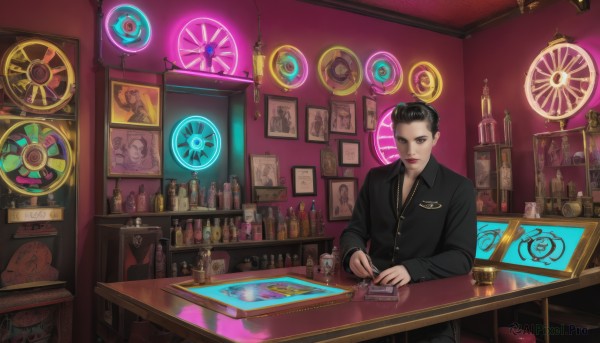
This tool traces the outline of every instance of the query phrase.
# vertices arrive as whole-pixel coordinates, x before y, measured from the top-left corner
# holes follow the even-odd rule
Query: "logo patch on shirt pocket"
[[[437,201],[427,201],[423,200],[419,205],[419,206],[425,209],[430,210],[440,209],[443,206]]]

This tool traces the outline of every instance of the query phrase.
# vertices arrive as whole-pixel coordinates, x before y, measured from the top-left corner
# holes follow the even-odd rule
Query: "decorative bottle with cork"
[[[273,214],[273,208],[269,206],[268,210],[268,214],[264,219],[265,235],[265,239],[268,240],[273,240],[277,237],[275,236],[276,228],[276,220]]]
[[[233,176],[232,179],[232,186],[231,184],[233,203],[233,209],[237,210],[241,209],[241,187],[238,181],[237,177]]]
[[[144,189],[144,184],[139,185],[139,192],[136,199],[136,207],[137,207],[136,211],[139,212],[146,212],[148,211],[147,204],[147,196]]]
[[[115,188],[113,190],[113,195],[111,199],[110,208],[111,213],[115,214],[119,214],[123,212],[123,199],[121,191],[119,187],[120,179],[117,179],[115,184]]]
[[[289,209],[289,218],[288,227],[289,231],[288,233],[288,237],[292,239],[294,238],[298,238],[299,234],[299,224],[294,210],[292,206]]]
[[[489,89],[487,84],[488,80],[484,79],[483,93],[481,97],[481,101],[482,121],[478,125],[478,140],[480,145],[495,144],[497,143],[496,134],[496,122],[492,115],[491,100]]]
[[[189,193],[189,206],[192,210],[193,209],[198,206],[199,196],[199,182],[197,177],[197,173],[198,172],[194,171],[192,173],[192,177],[188,183]]]
[[[301,201],[299,205],[299,214],[298,214],[300,229],[300,236],[303,237],[310,237],[311,234],[309,220],[307,212],[305,210],[305,205],[303,201]]]

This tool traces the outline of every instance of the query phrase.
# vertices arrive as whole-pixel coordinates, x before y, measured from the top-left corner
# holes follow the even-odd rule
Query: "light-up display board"
[[[500,242],[502,237],[508,228],[510,224],[507,222],[480,220],[477,221],[477,240],[476,259],[489,260],[494,252],[495,252]]]

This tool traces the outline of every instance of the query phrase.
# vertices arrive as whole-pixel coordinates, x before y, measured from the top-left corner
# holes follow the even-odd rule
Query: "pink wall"
[[[290,0],[256,0],[262,14],[263,39],[267,55],[279,44],[291,44],[303,51],[311,66],[315,65],[320,53],[332,45],[341,44],[353,50],[363,63],[372,52],[383,49],[395,54],[407,73],[414,63],[426,60],[437,66],[443,76],[445,88],[440,98],[433,105],[440,111],[442,139],[435,152],[439,160],[458,172],[466,174],[467,161],[471,155],[465,143],[464,80],[462,41],[451,37]],[[95,93],[94,84],[96,1],[55,0],[30,2],[16,1],[0,9],[0,24],[5,27],[46,34],[62,35],[78,38],[80,42],[79,129],[79,191],[77,237],[77,281],[74,323],[76,342],[91,342],[95,328],[89,316],[93,313],[95,256],[94,206],[92,194],[94,181],[102,175],[98,173],[102,166],[93,166],[94,143],[102,144],[95,135],[94,116],[104,114],[94,112]],[[196,16],[207,16],[221,19],[236,37],[241,57],[238,71],[251,70],[251,48],[256,38],[256,10],[252,1],[227,0],[214,1],[182,0],[175,2],[152,2],[152,9],[146,0],[128,2],[146,11],[154,27],[154,38],[149,48],[138,54],[125,59],[125,67],[157,72],[163,70],[163,56],[175,60],[173,42],[181,25]],[[320,84],[313,71],[304,86],[295,92],[283,93],[267,75],[262,92],[299,98],[299,139],[295,141],[265,139],[263,117],[256,121],[252,118],[255,108],[249,93],[247,115],[247,153],[271,153],[280,157],[280,174],[286,178],[290,196],[287,206],[296,206],[301,199],[309,203],[312,197],[291,198],[291,165],[319,165],[319,152],[323,145],[305,142],[305,105],[327,106],[332,98]],[[362,129],[362,96],[368,94],[368,88],[364,83],[355,94],[337,99],[357,101],[357,136],[332,135],[332,148],[337,151],[337,139],[357,139],[361,141],[362,167],[355,170],[360,186],[367,170],[378,165],[370,151],[368,135]],[[411,100],[406,82],[396,95],[377,97],[379,112],[399,102]],[[120,65],[119,52],[105,39],[103,46],[103,60],[110,65]],[[325,210],[326,197],[325,180],[319,177],[317,203]],[[334,222],[327,225],[327,234],[337,236],[344,226],[344,222]],[[104,1],[104,14],[115,5],[118,1]]]
[[[511,112],[513,132],[513,147],[514,203],[513,212],[519,213],[523,211],[525,201],[534,201],[534,172],[532,135],[536,133],[559,130],[558,123],[548,123],[530,107],[525,96],[524,89],[525,76],[533,60],[552,38],[556,30],[571,37],[589,53],[596,62],[600,61],[600,37],[598,33],[600,29],[600,7],[593,5],[591,10],[580,14],[576,14],[576,8],[567,1],[559,1],[534,11],[517,17],[503,24],[475,34],[464,42],[465,90],[467,133],[466,139],[468,168],[469,174],[472,178],[474,172],[472,147],[477,145],[477,124],[481,119],[480,98],[484,79],[487,78],[491,93],[493,114],[499,125],[498,133],[502,136],[502,122],[505,108]],[[567,128],[585,126],[585,113],[592,108],[599,110],[600,96],[599,86],[586,106],[568,121]],[[578,188],[585,187],[579,183]]]

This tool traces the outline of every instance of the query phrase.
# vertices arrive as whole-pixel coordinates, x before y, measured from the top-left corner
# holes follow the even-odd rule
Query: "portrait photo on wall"
[[[321,175],[325,177],[333,177],[337,176],[337,158],[335,152],[328,147],[320,150],[320,159]]]
[[[265,136],[269,138],[294,139],[298,139],[298,102],[296,98],[267,95],[265,97]]]
[[[358,193],[358,182],[356,178],[333,178],[328,180],[328,217],[329,221],[339,221],[351,219],[352,214]]]
[[[328,141],[328,135],[329,111],[326,107],[308,106],[306,108],[306,142],[325,143]]]
[[[258,155],[252,154],[250,157],[250,167],[253,187],[275,187],[279,185],[279,163],[277,155]]]
[[[340,166],[349,166],[349,167],[361,165],[360,152],[360,140],[339,140],[339,158]]]
[[[364,127],[365,131],[374,131],[377,125],[377,116],[376,103],[375,99],[367,96],[363,96],[363,107]]]
[[[108,160],[108,176],[131,177],[156,177],[162,175],[160,148],[161,146],[161,131],[140,130],[119,128],[110,128],[109,133],[109,138],[107,150]]]
[[[354,101],[331,101],[330,129],[330,133],[351,134],[356,134],[356,105]]]
[[[110,85],[110,124],[130,125],[159,127],[161,122],[161,86],[150,85],[111,80]]]

